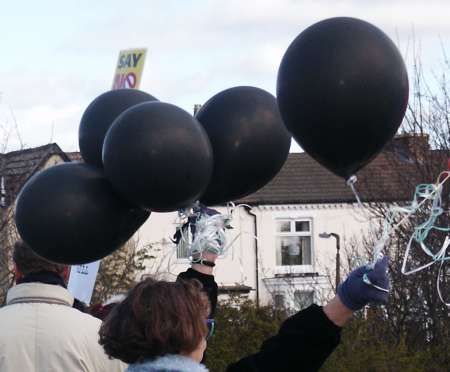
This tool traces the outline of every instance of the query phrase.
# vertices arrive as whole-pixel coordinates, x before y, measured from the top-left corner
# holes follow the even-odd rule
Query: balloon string
[[[413,200],[410,206],[402,207],[395,206],[390,208],[385,222],[389,222],[389,226],[385,226],[386,234],[390,235],[396,231],[401,226],[410,219],[410,217],[428,201],[433,198],[433,203],[431,209],[430,216],[428,220],[421,224],[416,228],[415,232],[420,238],[422,235],[421,242],[425,239],[431,229],[434,228],[434,223],[439,215],[443,213],[441,206],[442,201],[441,200],[442,186],[450,177],[450,172],[446,171],[439,174],[438,182],[443,174],[446,174],[443,180],[437,184],[423,184],[417,185]],[[394,222],[396,215],[401,213],[405,213],[405,215],[398,223],[392,224]],[[450,229],[437,228],[442,231],[450,231]],[[420,229],[425,231],[421,234],[419,233]],[[419,202],[417,201],[423,199]]]
[[[421,184],[416,187],[416,193],[413,202],[417,202],[417,198],[421,197],[425,198],[419,203],[404,216],[402,220],[393,226],[391,232],[393,232],[399,227],[405,223],[416,211],[418,209],[428,200],[429,200],[431,196],[439,192],[439,197],[441,196],[442,188],[443,184],[450,178],[450,171],[444,171],[439,175],[438,180],[439,184]],[[440,183],[439,181],[442,175],[446,174],[444,178]],[[420,190],[425,189],[425,192]]]
[[[227,229],[231,229],[231,223],[233,218],[233,214],[236,209],[242,207],[250,207],[245,204],[236,205],[230,201],[227,206],[227,212],[224,214],[219,213],[212,215],[208,214],[205,207],[203,207],[197,202],[192,206],[178,211],[178,215],[179,223],[178,222],[177,232],[180,236],[177,244],[181,244],[187,249],[191,259],[206,251],[219,255],[223,255],[233,244],[239,238],[241,233],[234,237],[232,241],[228,242],[225,233]],[[189,234],[190,229],[192,232],[192,239],[190,239]]]
[[[450,260],[450,255],[447,255],[447,251],[450,245],[450,236],[446,237],[440,250],[436,254],[427,246],[425,242],[432,230],[444,232],[450,232],[450,228],[437,226],[435,225],[437,220],[444,212],[442,205],[442,198],[443,184],[450,179],[450,172],[446,171],[440,174],[435,184],[421,184],[417,185],[412,202],[408,205],[404,207],[394,206],[390,208],[385,219],[384,223],[382,236],[375,245],[374,262],[381,252],[381,250],[387,243],[391,234],[411,218],[411,216],[427,203],[431,201],[431,205],[424,212],[429,213],[427,219],[414,228],[406,248],[401,269],[402,274],[409,275],[420,271],[440,262],[440,266],[437,277],[437,290],[441,302],[450,307],[450,303],[445,302],[440,286],[441,276],[445,275],[443,268],[445,262]],[[421,266],[408,270],[407,265],[410,257],[411,248],[413,243],[417,243],[425,255],[429,256],[431,260]],[[398,223],[394,223],[396,217],[405,214]]]
[[[389,209],[385,222],[388,222],[388,225],[385,224],[382,235],[376,244],[375,247],[374,261],[378,260],[381,256],[380,252],[389,239],[389,236],[397,230],[401,226],[410,219],[410,217],[434,195],[439,191],[438,198],[434,199],[436,204],[441,196],[442,186],[450,177],[450,171],[443,171],[438,178],[438,184],[422,184],[417,186],[413,201],[409,207],[402,207],[394,206]],[[354,185],[357,181],[357,177],[354,175],[347,180],[347,184],[353,192],[359,206],[364,207]],[[440,211],[440,206],[434,205],[432,217],[434,222],[439,215],[444,211],[436,215],[436,211]],[[393,224],[397,213],[405,213],[405,216],[397,223]],[[429,225],[431,221],[427,222],[422,225]],[[429,228],[425,234],[428,235]],[[442,175],[446,176],[441,180]],[[422,199],[419,203],[418,199]]]
[[[382,257],[381,251],[384,246],[387,242],[389,236],[384,236],[375,244],[374,253],[374,260],[372,263],[368,263],[366,267],[373,269],[376,261]],[[359,208],[363,211],[365,210],[365,206],[362,203],[359,195],[355,187],[357,180],[356,175],[353,175],[347,179],[346,183],[351,189],[356,199]],[[371,284],[367,278],[366,279],[366,283]],[[369,220],[368,216],[366,220]]]
[[[444,265],[444,262],[450,260],[450,256],[448,256],[441,260],[441,262],[440,267],[438,272],[437,281],[437,289],[439,297],[442,303],[443,303],[448,307],[450,307],[450,302],[447,302],[445,301],[440,288],[440,280],[441,276],[445,278],[446,274],[443,269]]]
[[[445,301],[441,289],[441,277],[445,277],[444,267],[444,263],[450,260],[450,255],[447,255],[447,250],[450,245],[450,237],[447,236],[440,250],[435,254],[425,243],[430,231],[435,230],[445,232],[450,232],[450,228],[435,226],[438,217],[444,213],[442,206],[442,196],[443,186],[450,178],[450,171],[444,171],[439,175],[435,184],[421,184],[417,185],[412,202],[409,206],[402,207],[394,206],[389,209],[385,219],[381,236],[375,244],[374,249],[373,261],[367,266],[373,269],[377,260],[382,257],[382,251],[388,242],[391,236],[397,229],[408,221],[414,213],[415,213],[429,201],[432,201],[427,220],[415,227],[407,245],[401,269],[402,274],[409,275],[420,271],[436,263],[440,262],[440,266],[436,281],[438,295],[442,303],[450,308],[450,303]],[[418,243],[423,252],[432,259],[431,261],[421,266],[408,271],[406,268],[413,241]],[[363,207],[359,196],[354,185],[357,180],[356,176],[352,176],[347,180],[347,184],[351,187],[359,206]],[[403,215],[399,222],[395,223],[396,216]],[[367,284],[374,286],[369,280]]]
[[[358,205],[360,208],[364,208],[364,206],[362,203],[358,193],[355,187],[355,183],[357,182],[357,178],[356,175],[352,175],[352,176],[348,178],[346,182],[347,184],[351,189],[357,201]]]

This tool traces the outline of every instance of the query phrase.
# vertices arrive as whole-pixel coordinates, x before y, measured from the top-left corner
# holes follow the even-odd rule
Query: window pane
[[[300,237],[300,243],[302,254],[302,264],[305,265],[310,265],[312,264],[311,245],[311,237]]]
[[[300,310],[305,308],[311,305],[314,301],[314,291],[304,291],[296,290],[294,293],[294,301],[296,309]]]
[[[295,231],[298,232],[309,232],[310,230],[310,222],[308,221],[295,221]]]
[[[311,237],[289,236],[279,236],[276,241],[277,243],[277,265],[282,266],[289,265],[287,266],[296,265],[311,265]]]
[[[300,265],[301,263],[300,248],[298,242],[298,237],[277,237],[278,243],[279,254],[280,260],[279,265]]]
[[[285,306],[285,299],[283,294],[275,294],[274,299],[274,304],[275,308],[279,309],[283,309]]]
[[[277,232],[290,232],[290,221],[277,221],[276,226],[277,224]]]

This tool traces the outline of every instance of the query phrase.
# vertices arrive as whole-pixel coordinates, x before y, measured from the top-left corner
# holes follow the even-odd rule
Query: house
[[[59,163],[70,161],[69,157],[61,150],[57,144],[50,144],[42,146],[0,154],[0,303],[2,303],[3,294],[10,283],[11,262],[10,257],[11,251],[14,241],[18,238],[13,219],[14,204],[19,191],[29,178],[39,171]]]
[[[347,254],[351,245],[357,245],[366,234],[377,227],[367,214],[366,210],[358,205],[354,195],[343,179],[336,176],[321,166],[305,153],[290,153],[287,161],[277,176],[267,185],[255,193],[235,202],[244,205],[234,210],[232,225],[234,229],[228,232],[231,245],[222,257],[218,259],[215,274],[221,293],[233,293],[253,299],[262,304],[273,303],[277,306],[296,308],[302,307],[312,302],[322,302],[334,292],[336,269],[336,240],[321,238],[332,232],[340,238],[342,263],[358,258],[354,252]],[[405,175],[416,170],[414,164],[418,157],[417,148],[429,150],[427,137],[402,135],[395,138],[380,155],[359,173],[356,188],[362,190],[360,196],[364,204],[380,202],[409,201],[416,183],[406,184]],[[149,219],[141,228],[136,236],[140,244],[151,244],[160,258],[148,267],[148,274],[158,274],[170,279],[186,268],[189,263],[185,249],[175,247],[169,238],[175,233],[177,213],[152,213]],[[219,211],[226,213],[228,207],[216,206]]]
[[[0,154],[0,173],[2,196],[2,206],[6,207],[12,204],[21,188],[29,178],[37,172],[46,168],[62,162],[72,161],[59,147],[57,144],[53,143],[39,147],[19,150],[3,154]]]
[[[217,281],[222,292],[241,294],[264,304],[274,301],[276,305],[294,307],[298,304],[320,301],[330,295],[335,264],[336,245],[334,241],[320,238],[319,234],[325,232],[334,232],[343,238],[349,238],[368,228],[360,221],[361,217],[353,195],[343,180],[338,178],[319,165],[305,153],[295,153],[290,155],[280,173],[265,187],[259,191],[240,200],[236,203],[247,205],[235,209],[228,241],[235,241],[218,261],[215,272]],[[159,250],[162,261],[150,266],[150,272],[158,272],[167,278],[174,277],[188,266],[186,251],[178,249],[168,239],[175,231],[176,213],[153,213],[139,231],[139,243],[146,244],[150,243]],[[227,213],[227,208],[222,206],[216,207],[220,212]]]

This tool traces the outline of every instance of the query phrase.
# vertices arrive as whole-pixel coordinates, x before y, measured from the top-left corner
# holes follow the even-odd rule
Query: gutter
[[[255,280],[256,286],[255,284],[256,292],[256,305],[258,309],[260,304],[259,293],[259,258],[258,260],[259,254],[258,236],[257,223],[257,215],[253,213],[251,207],[245,205],[245,209],[250,216],[253,216],[254,225],[255,245]]]

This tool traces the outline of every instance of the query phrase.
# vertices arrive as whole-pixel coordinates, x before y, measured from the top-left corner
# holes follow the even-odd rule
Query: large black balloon
[[[132,207],[114,193],[110,184],[99,169],[89,165],[78,163],[67,163],[51,167],[35,175],[25,184],[18,197],[15,214],[15,219],[18,230],[23,240],[39,255],[52,261],[65,264],[83,264],[97,260],[109,254],[126,242],[145,221],[150,216],[148,212]]]
[[[283,58],[278,72],[277,93],[280,111],[284,122],[302,148],[317,161],[339,176],[348,178],[371,160],[395,134],[403,118],[406,109],[408,97],[408,78],[404,62],[394,43],[378,28],[364,21],[352,18],[339,17],[325,20],[315,24],[303,31],[290,45]]]
[[[241,86],[225,90],[215,95],[201,108],[196,117],[206,130],[212,144],[214,156],[214,167],[212,179],[201,200],[204,204],[212,205],[240,198],[256,191],[270,181],[278,172],[285,162],[289,152],[291,137],[283,123],[278,109],[275,97],[262,89],[246,86]]]
[[[151,102],[134,106],[119,116],[107,133],[103,148],[103,160],[105,172],[116,190],[128,200],[143,208],[161,212],[173,211],[190,205],[199,199],[209,182],[212,171],[212,149],[208,138],[204,130],[194,117],[185,111],[171,104],[159,102]]]
[[[89,104],[82,117],[79,128],[79,145],[81,154],[85,162],[99,167],[103,167],[102,160],[102,149],[105,135],[115,119],[123,112],[134,105],[150,101],[156,101],[156,98],[145,92],[133,89],[120,89],[116,90],[112,90],[102,94]]]

